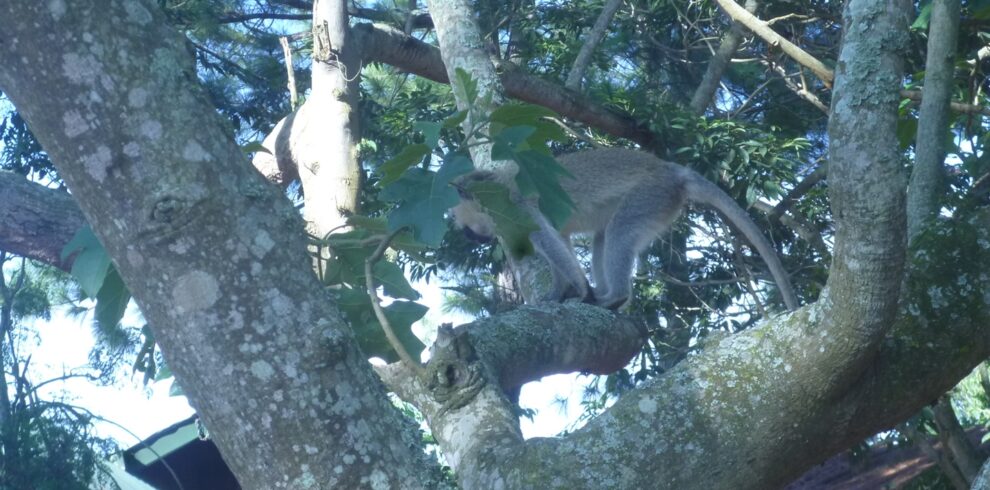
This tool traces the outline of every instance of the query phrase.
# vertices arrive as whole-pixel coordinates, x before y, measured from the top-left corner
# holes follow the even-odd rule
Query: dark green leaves
[[[333,292],[337,299],[337,305],[345,315],[353,330],[357,341],[363,352],[370,357],[379,357],[389,362],[399,361],[398,355],[388,342],[379,323],[372,310],[370,300],[366,290],[345,287]],[[426,314],[428,307],[409,301],[395,301],[384,308],[385,314],[402,345],[412,356],[418,358],[419,354],[425,349],[425,345],[412,333],[411,326]]]
[[[419,168],[409,169],[397,180],[384,189],[381,194],[382,199],[398,204],[388,217],[389,230],[394,230],[405,226],[413,230],[414,238],[430,246],[439,246],[447,227],[444,221],[444,213],[459,202],[459,197],[455,189],[449,185],[454,178],[470,172],[473,168],[469,159],[461,154],[449,154],[437,172]]]
[[[62,250],[61,257],[63,261],[74,253],[78,253],[71,267],[71,275],[75,277],[83,291],[89,298],[95,298],[108,272],[111,263],[110,258],[87,224],[78,231]]]
[[[326,244],[330,255],[324,274],[324,283],[336,287],[330,291],[337,299],[337,304],[354,330],[360,346],[367,356],[380,357],[391,362],[399,358],[388,342],[373,310],[366,287],[365,262],[387,235],[384,220],[353,216],[348,222],[356,228],[348,232],[331,234]],[[426,347],[411,333],[411,325],[426,313],[427,307],[412,302],[420,297],[419,293],[410,285],[399,266],[394,262],[380,260],[373,265],[372,271],[374,284],[381,287],[386,295],[397,300],[383,308],[392,328],[408,352],[415,357]],[[422,245],[416,242],[408,232],[397,234],[390,243],[392,248],[416,255],[422,251]]]
[[[130,299],[130,294],[116,270],[111,264],[109,256],[88,225],[79,230],[69,243],[63,248],[61,255],[63,259],[77,253],[70,272],[87,296],[96,299],[95,318],[101,329],[110,330],[115,328],[123,317],[127,305]]]
[[[526,150],[515,153],[514,159],[519,166],[519,171],[515,178],[520,191],[524,196],[539,195],[539,209],[551,222],[557,228],[561,227],[574,209],[574,203],[560,185],[559,178],[573,178],[551,155],[532,150]]]
[[[379,168],[380,173],[382,174],[381,185],[388,185],[398,180],[403,173],[412,166],[423,161],[431,152],[431,147],[424,144],[412,144],[403,148],[400,153],[383,164]]]
[[[508,189],[504,186],[495,182],[489,181],[485,182],[475,182],[469,186],[468,190],[476,201],[483,207],[494,222],[502,240],[503,245],[513,257],[521,257],[533,253],[533,247],[529,239],[529,235],[538,228],[531,218],[521,208],[511,201]]]

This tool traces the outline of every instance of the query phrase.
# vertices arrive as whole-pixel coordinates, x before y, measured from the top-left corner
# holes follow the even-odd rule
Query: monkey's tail
[[[799,305],[788,275],[773,247],[747,213],[727,194],[723,190],[700,175],[689,170],[686,181],[687,196],[688,200],[708,205],[714,208],[724,215],[732,225],[736,227],[759,253],[768,267],[782,295],[785,304],[789,310],[796,310]]]

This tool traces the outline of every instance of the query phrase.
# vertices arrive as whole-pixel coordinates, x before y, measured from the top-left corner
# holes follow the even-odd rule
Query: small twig
[[[558,125],[566,132],[573,137],[588,143],[596,148],[602,148],[605,146],[591,138],[578,132],[569,126],[560,119],[555,117],[546,117],[546,119]]]
[[[676,286],[689,288],[711,286],[720,285],[735,284],[745,281],[741,278],[736,277],[724,279],[715,279],[695,281],[684,281],[662,272],[658,272],[659,277],[666,283]]]
[[[769,317],[752,283],[752,275],[749,269],[746,265],[737,238],[732,238],[732,244],[736,261],[736,265],[743,273],[745,280],[741,281],[744,287],[753,300],[756,309],[761,318],[765,318]]]
[[[949,103],[951,110],[960,113],[977,115],[990,116],[990,108],[983,106],[953,101]],[[900,91],[900,95],[915,102],[920,102],[922,99],[922,93],[918,90],[912,90],[902,89]]]
[[[283,50],[286,69],[287,69],[287,86],[290,97],[290,106],[293,111],[296,110],[298,99],[292,56],[292,51],[290,47],[288,38],[282,35],[279,40]]]
[[[372,271],[374,264],[381,259],[391,242],[405,228],[399,228],[391,233],[381,241],[374,253],[365,260],[365,271],[367,292],[371,301],[373,310],[389,342],[400,358],[407,366],[419,373],[423,371],[420,363],[414,360],[401,343],[395,334],[393,329],[385,314],[376,291],[377,287],[374,282]]]

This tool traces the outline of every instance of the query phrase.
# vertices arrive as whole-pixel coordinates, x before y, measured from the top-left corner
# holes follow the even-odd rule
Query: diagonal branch
[[[547,107],[561,115],[594,127],[611,135],[628,139],[648,147],[658,144],[650,130],[625,113],[607,108],[586,97],[523,71],[510,63],[502,63],[499,74],[507,95],[517,99]],[[405,34],[401,31],[386,26],[363,23],[353,26],[354,36],[364,48],[367,61],[381,62],[440,83],[449,83],[439,51],[436,47]]]
[[[732,0],[716,0],[726,13],[734,20],[742,24],[772,45],[778,47],[785,53],[796,61],[812,70],[827,86],[831,87],[834,79],[834,73],[820,61],[793,43],[778,34],[766,23]]]
[[[571,90],[580,91],[585,72],[592,59],[592,55],[600,42],[604,37],[608,27],[614,15],[622,3],[622,0],[608,0],[593,27],[589,32],[585,41],[574,62],[564,86]]]
[[[743,25],[735,20],[727,33],[722,38],[720,44],[709,62],[706,72],[695,91],[689,104],[691,112],[697,115],[702,115],[713,98],[721,79],[728,67],[733,56],[742,42],[745,33]],[[755,0],[746,0],[745,11],[753,14],[759,6],[759,2]]]

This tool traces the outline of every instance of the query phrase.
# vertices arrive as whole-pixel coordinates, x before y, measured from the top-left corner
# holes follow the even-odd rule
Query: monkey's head
[[[494,221],[474,198],[467,189],[472,183],[492,179],[491,174],[484,172],[474,172],[457,180],[454,184],[461,199],[460,203],[451,209],[451,215],[456,226],[464,231],[465,235],[471,240],[482,243],[486,243],[492,240],[496,235],[496,229]]]

